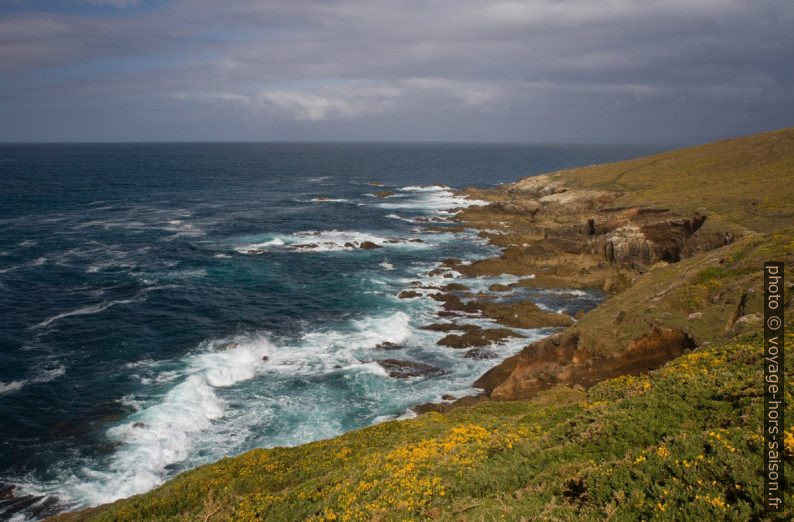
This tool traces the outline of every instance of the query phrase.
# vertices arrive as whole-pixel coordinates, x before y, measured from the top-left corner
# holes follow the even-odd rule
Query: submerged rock
[[[378,198],[386,198],[394,195],[394,192],[386,190],[383,190],[379,191],[375,191],[373,195]]]
[[[390,350],[397,350],[402,348],[402,346],[395,343],[386,341],[386,342],[379,343],[379,344],[375,346],[375,349]]]
[[[465,352],[463,356],[464,358],[478,360],[484,360],[497,358],[500,356],[491,350],[486,349],[482,348],[474,348]]]
[[[408,360],[394,359],[384,359],[375,361],[385,369],[390,377],[397,378],[430,377],[444,375],[448,372],[438,367],[423,363]]]

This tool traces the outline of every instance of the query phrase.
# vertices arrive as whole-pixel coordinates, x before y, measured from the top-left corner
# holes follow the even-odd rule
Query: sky
[[[794,0],[538,0],[516,1],[484,0],[0,0],[0,142],[77,141],[424,141],[631,143],[688,143],[794,126]]]

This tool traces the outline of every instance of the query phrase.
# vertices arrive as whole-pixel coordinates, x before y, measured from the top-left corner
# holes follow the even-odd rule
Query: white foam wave
[[[199,237],[205,235],[206,232],[193,224],[187,223],[179,219],[174,219],[172,220],[168,220],[161,229],[167,232],[172,232],[173,234],[166,239],[170,240],[182,237]]]
[[[131,299],[115,300],[107,301],[100,303],[61,313],[44,320],[37,324],[34,328],[40,328],[45,327],[59,320],[67,317],[92,314],[98,313],[116,305],[133,303],[136,299],[132,297]]]
[[[11,381],[6,383],[0,381],[0,395],[12,392],[17,391],[25,386],[28,381],[20,380],[15,381]]]
[[[411,191],[411,196],[406,197],[394,198],[378,204],[379,208],[390,209],[414,209],[439,212],[449,209],[463,208],[476,205],[484,205],[489,204],[484,201],[472,199],[465,196],[458,196],[446,188],[438,186],[438,187],[429,188]]]
[[[391,219],[401,220],[402,221],[413,223],[415,222],[415,220],[410,218],[406,218],[393,213],[391,213],[384,216]]]
[[[178,375],[181,381],[156,402],[140,409],[122,424],[109,429],[106,433],[110,439],[122,443],[106,470],[87,469],[82,471],[92,480],[70,483],[70,497],[84,505],[96,505],[147,491],[168,479],[170,466],[183,462],[191,456],[201,444],[223,428],[221,420],[229,413],[229,405],[216,391],[220,388],[227,388],[252,379],[265,372],[290,376],[334,372],[363,373],[386,379],[387,374],[383,367],[373,361],[362,361],[353,356],[352,350],[374,347],[383,342],[402,343],[411,336],[410,317],[402,311],[385,317],[372,317],[350,322],[345,331],[330,330],[308,333],[302,337],[297,345],[277,347],[264,337],[234,343],[214,341],[203,344],[201,352],[188,357],[182,370],[161,372],[155,380],[170,381]],[[136,366],[153,363],[145,360]]]
[[[358,248],[364,243],[371,243],[381,247],[399,247],[424,248],[428,246],[414,238],[393,238],[357,231],[347,231],[331,230],[329,231],[304,231],[289,235],[277,236],[262,242],[249,244],[237,247],[236,251],[243,254],[258,254],[275,250],[290,250],[304,252],[324,252],[346,250],[354,250]]]
[[[0,395],[2,395],[18,391],[26,386],[33,384],[50,382],[64,374],[66,370],[64,366],[59,365],[54,368],[42,370],[34,378],[26,380],[17,380],[6,383],[0,382]]]
[[[110,439],[122,443],[107,470],[83,470],[95,480],[74,486],[79,497],[88,504],[104,503],[147,491],[163,482],[168,474],[168,466],[184,461],[195,449],[205,432],[213,428],[213,422],[225,416],[227,405],[216,393],[217,388],[228,387],[253,378],[266,367],[262,357],[273,351],[273,347],[264,337],[250,342],[236,344],[229,350],[213,351],[217,343],[207,343],[207,351],[188,357],[186,368],[180,372],[183,380],[175,386],[158,402],[142,409],[122,424],[109,429],[106,433]],[[177,372],[169,371],[161,375],[163,381],[173,380]]]
[[[105,310],[118,305],[129,304],[146,300],[148,293],[153,291],[174,288],[176,285],[162,285],[158,286],[151,286],[143,289],[131,298],[106,301],[92,305],[61,313],[46,319],[31,328],[42,328],[67,317],[94,314],[99,313]],[[203,269],[191,271],[190,270],[173,272],[171,275],[176,278],[193,277],[207,274]]]
[[[442,185],[427,185],[425,186],[406,186],[398,189],[398,190],[408,192],[430,192],[449,191],[450,187]]]
[[[349,199],[341,198],[329,198],[321,197],[319,198],[312,198],[310,201],[314,203],[349,203],[350,201]]]

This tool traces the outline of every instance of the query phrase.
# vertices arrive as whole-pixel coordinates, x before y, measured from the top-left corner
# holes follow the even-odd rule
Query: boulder
[[[448,372],[433,365],[408,360],[394,359],[383,359],[375,361],[385,369],[390,377],[397,378],[428,377],[433,377],[443,375]]]
[[[562,327],[571,325],[573,321],[568,315],[551,312],[543,310],[533,303],[526,301],[522,301],[511,303],[496,303],[484,301],[480,301],[473,303],[468,303],[481,311],[484,316],[492,319],[505,326],[529,329],[547,327]]]
[[[390,342],[386,341],[386,342],[379,343],[379,344],[375,346],[375,349],[390,350],[397,350],[401,348],[402,348],[402,346],[395,343]]]
[[[449,334],[437,342],[438,345],[459,349],[463,348],[480,347],[503,342],[510,337],[524,337],[510,329],[504,328],[485,329],[477,327],[477,329],[470,330],[460,335],[456,334]]]
[[[464,358],[478,360],[484,360],[497,358],[500,356],[491,350],[486,349],[482,348],[474,348],[465,352],[463,356]]]

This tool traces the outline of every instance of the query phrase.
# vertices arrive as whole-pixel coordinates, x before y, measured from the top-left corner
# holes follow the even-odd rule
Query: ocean
[[[0,519],[35,519],[64,510],[96,505],[149,490],[182,471],[254,448],[306,443],[386,420],[411,416],[411,405],[473,394],[472,381],[499,361],[468,359],[460,351],[435,344],[444,334],[419,328],[437,321],[438,303],[431,299],[399,299],[396,294],[412,285],[460,282],[477,291],[516,278],[449,279],[428,275],[446,257],[468,261],[499,253],[471,231],[452,232],[454,209],[478,203],[455,196],[452,190],[469,186],[489,187],[537,173],[640,156],[663,150],[660,146],[415,144],[170,144],[0,145]],[[593,308],[603,297],[600,293],[559,289],[524,293],[542,307],[555,311]],[[393,378],[377,361],[389,358],[425,363],[441,370],[431,376]],[[527,339],[515,339],[494,349],[502,359],[555,330],[522,330]],[[393,192],[389,197],[376,197],[377,190]],[[368,241],[381,248],[359,248]]]

